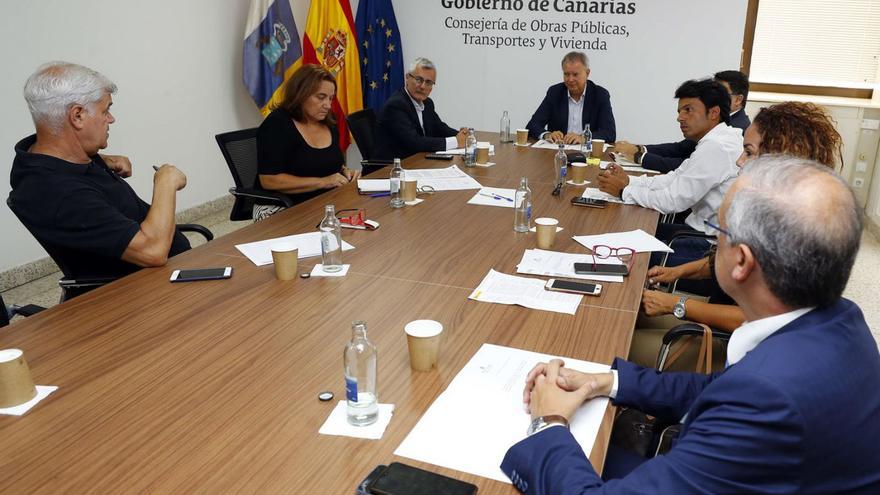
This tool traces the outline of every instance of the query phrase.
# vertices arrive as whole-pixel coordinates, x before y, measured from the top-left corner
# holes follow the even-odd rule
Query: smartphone
[[[368,493],[375,495],[473,495],[477,493],[477,489],[475,485],[442,475],[397,462],[393,462],[379,476],[368,485]]]
[[[603,208],[607,205],[607,201],[577,196],[572,198],[571,201],[572,205],[596,208]]]
[[[170,278],[170,282],[182,282],[206,280],[227,279],[231,277],[232,273],[232,267],[226,267],[222,268],[193,269],[189,270],[174,270]]]
[[[602,288],[602,284],[597,284],[564,280],[550,279],[545,286],[545,290],[567,292],[595,296],[600,295]]]
[[[379,464],[372,471],[358,486],[356,490],[355,495],[370,495],[370,492],[368,490],[369,485],[374,481],[387,469],[387,465],[383,465]]]
[[[624,264],[598,264],[578,262],[580,263],[574,263],[574,270],[576,274],[591,275],[617,275],[628,276],[628,267]]]
[[[453,159],[453,155],[441,154],[428,154],[424,157],[427,159],[436,160],[441,160],[448,161]]]

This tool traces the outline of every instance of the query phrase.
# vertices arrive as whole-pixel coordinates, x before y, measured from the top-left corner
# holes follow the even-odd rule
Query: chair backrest
[[[378,121],[375,113],[372,108],[368,108],[348,115],[346,119],[350,130],[359,149],[363,158],[367,160],[375,159],[375,142],[378,125]]]
[[[252,128],[218,134],[215,137],[235,183],[237,188],[250,188],[254,186],[257,175],[257,128]]]
[[[36,234],[24,220],[22,214],[17,209],[11,195],[6,202],[8,206],[13,213],[43,248],[56,264],[62,272],[65,278],[75,278],[85,274],[77,274],[72,270],[70,266],[66,261],[60,250],[55,247],[52,243],[46,241]]]

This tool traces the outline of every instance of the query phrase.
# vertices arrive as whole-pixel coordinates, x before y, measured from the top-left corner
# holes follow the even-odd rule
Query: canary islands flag
[[[264,115],[268,114],[268,104],[274,97],[280,99],[283,82],[298,69],[302,62],[303,50],[288,0],[253,0],[248,17],[243,46],[243,77],[244,83],[256,104]]]
[[[404,83],[403,60],[400,35],[391,0],[360,0],[357,11],[356,22],[359,45],[364,106],[378,110],[390,95],[401,88]]]

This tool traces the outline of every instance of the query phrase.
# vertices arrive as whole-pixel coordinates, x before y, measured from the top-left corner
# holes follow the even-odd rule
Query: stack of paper
[[[620,198],[609,194],[604,192],[597,188],[588,187],[584,189],[581,197],[602,200],[609,202],[624,204],[635,204],[633,201],[625,202]]]
[[[636,252],[650,252],[654,251],[667,252],[675,252],[670,247],[656,238],[639,229],[634,231],[612,233],[584,236],[573,236],[574,240],[591,250],[595,245],[603,245],[616,248],[625,247],[631,248]]]
[[[268,265],[273,263],[271,251],[272,245],[282,243],[291,243],[296,245],[298,250],[298,258],[304,258],[321,255],[320,232],[309,232],[311,233],[300,234],[237,245],[235,247],[251,261],[258,266]],[[354,246],[343,240],[342,245],[343,251],[354,249]]]
[[[418,187],[429,186],[438,191],[478,189],[482,187],[476,180],[459,169],[456,164],[444,169],[404,169],[405,180],[417,180]],[[390,191],[390,179],[358,179],[358,188],[360,193],[386,192]]]
[[[526,249],[522,259],[517,266],[517,273],[529,274],[552,277],[559,277],[623,283],[625,277],[618,275],[590,275],[576,274],[574,270],[574,263],[594,263],[594,257],[589,254],[577,254],[557,252],[538,249]],[[615,257],[595,261],[603,264],[623,264]]]
[[[469,297],[471,299],[484,302],[512,305],[518,305],[532,309],[564,313],[574,315],[582,299],[582,295],[548,291],[544,289],[545,281],[538,279],[520,277],[504,274],[491,269],[487,275]]]
[[[390,179],[370,179],[358,178],[357,185],[359,193],[371,193],[390,192]]]
[[[550,149],[557,150],[559,145],[548,141],[544,140],[539,140],[530,146],[534,148]],[[568,144],[563,146],[565,150],[570,150],[581,151],[581,144]]]
[[[538,363],[550,361],[554,356],[488,344],[484,344],[453,380],[447,388],[434,402],[393,454],[504,482],[510,482],[499,467],[507,450],[513,445],[525,438],[530,419],[522,402],[522,393],[527,373]],[[591,453],[608,402],[608,398],[596,398],[582,405],[572,417],[570,428],[573,435],[585,453]],[[565,367],[588,373],[607,373],[610,366],[596,363],[564,358]]]
[[[456,148],[456,149],[441,151],[437,151],[436,154],[449,155],[464,155],[464,148]],[[489,154],[490,156],[495,154],[495,148],[493,144],[489,144]]]

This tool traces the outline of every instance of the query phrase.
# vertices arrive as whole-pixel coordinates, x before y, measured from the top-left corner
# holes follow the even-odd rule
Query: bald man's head
[[[749,245],[762,270],[768,288],[783,303],[792,307],[827,306],[839,299],[846,285],[859,247],[862,229],[862,214],[848,185],[832,170],[813,161],[782,155],[766,155],[747,163],[722,205],[722,212],[731,243]]]

